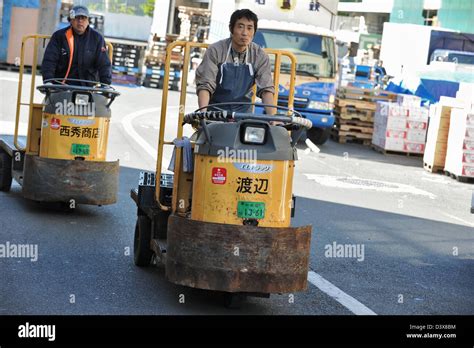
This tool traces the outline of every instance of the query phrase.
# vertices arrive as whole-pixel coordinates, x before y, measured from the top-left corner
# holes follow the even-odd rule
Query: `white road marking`
[[[436,183],[443,184],[447,184],[450,182],[443,177],[434,177],[430,178],[422,177],[421,180]]]
[[[156,161],[157,159],[157,148],[153,147],[134,130],[132,123],[133,120],[138,117],[147,114],[156,112],[156,114],[160,112],[161,108],[156,107],[154,108],[150,108],[134,112],[124,117],[121,122],[123,126],[124,130],[129,136],[132,139],[147,153]],[[163,158],[168,164],[170,160],[166,158]]]
[[[456,220],[468,225],[469,226],[470,226],[474,227],[474,223],[470,222],[469,222],[458,217],[447,213],[443,212],[443,216],[444,215],[448,217]]]
[[[410,185],[383,181],[359,178],[354,176],[350,176],[346,177],[340,176],[318,175],[314,174],[304,174],[308,179],[316,181],[320,185],[337,188],[350,189],[359,189],[393,193],[404,193],[427,196],[431,199],[435,199],[436,195],[426,191],[422,190]]]
[[[133,123],[134,119],[143,115],[153,113],[161,114],[161,107],[157,107],[153,108],[150,108],[134,112],[125,116],[121,121],[122,124],[125,131],[129,136],[132,139],[147,153],[156,161],[157,159],[157,147],[155,148],[152,146],[143,138],[137,133],[133,127]],[[167,164],[170,163],[171,159],[167,157],[163,156],[162,162]],[[179,106],[168,106],[167,110],[172,109],[179,108]],[[150,126],[140,125],[144,128],[149,128]],[[154,129],[159,129],[159,126],[153,126]],[[158,146],[158,144],[155,145]]]
[[[357,315],[378,315],[363,304],[344,292],[340,289],[328,281],[318,274],[311,270],[308,274],[308,281],[317,287],[322,291],[334,299],[352,312]]]
[[[340,172],[342,171],[340,169],[325,162],[313,156],[308,156],[308,158],[313,159],[313,160],[322,164],[327,168],[329,168],[335,171]]]

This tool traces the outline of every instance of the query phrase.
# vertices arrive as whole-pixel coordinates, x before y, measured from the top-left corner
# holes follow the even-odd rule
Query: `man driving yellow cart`
[[[184,47],[184,64],[181,89],[179,119],[175,142],[164,139],[168,90],[163,90],[157,165],[155,173],[142,172],[138,188],[131,191],[131,196],[138,206],[134,242],[134,263],[141,267],[150,265],[153,259],[165,266],[167,279],[175,284],[227,293],[227,305],[236,306],[241,299],[249,295],[266,297],[276,293],[291,293],[306,290],[311,234],[311,226],[290,227],[291,219],[294,212],[294,198],[292,194],[292,184],[296,155],[295,145],[304,128],[311,127],[311,123],[292,109],[274,106],[278,93],[273,96],[272,105],[262,104],[278,111],[273,115],[259,115],[251,112],[254,102],[224,101],[220,103],[206,104],[194,112],[185,115],[187,70],[191,50],[197,47],[204,48],[208,45],[188,42],[175,42],[167,48],[164,85],[168,84],[171,52],[177,47]],[[287,56],[292,62],[292,75],[289,102],[292,106],[296,64],[295,56],[288,52],[268,49],[267,53],[275,55],[273,86],[278,86],[281,55]],[[172,174],[162,173],[163,146],[176,144]],[[191,140],[182,137],[184,124],[193,124],[198,130]],[[241,111],[234,111],[234,106],[244,106]],[[280,126],[273,126],[270,122],[276,122]],[[287,130],[294,132],[292,138]]]

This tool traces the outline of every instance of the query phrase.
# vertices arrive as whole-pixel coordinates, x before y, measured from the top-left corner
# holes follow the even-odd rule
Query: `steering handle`
[[[77,79],[65,79],[53,78],[45,80],[43,85],[38,86],[37,88],[40,92],[44,94],[48,94],[55,91],[67,91],[65,90],[74,91],[81,91],[88,92],[99,93],[110,99],[113,99],[121,94],[111,86],[97,81],[93,81]],[[82,82],[92,86],[85,86],[64,84],[63,81]]]
[[[300,117],[280,115],[257,115],[249,113],[230,113],[226,111],[209,111],[205,112],[195,112],[188,114],[184,115],[184,123],[188,123],[191,124],[199,120],[220,121],[253,119],[254,120],[271,122],[272,121],[277,122],[281,122],[285,124],[298,126],[307,128],[308,129],[312,128],[312,123],[310,120]]]

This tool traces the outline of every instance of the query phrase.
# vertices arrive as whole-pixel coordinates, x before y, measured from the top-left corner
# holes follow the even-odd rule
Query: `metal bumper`
[[[232,292],[275,293],[287,293],[306,290],[307,285],[307,278],[309,263],[311,232],[311,226],[280,228],[275,228],[219,224],[196,221],[172,215],[168,222],[168,247],[166,255],[166,277],[173,283],[196,288]]]
[[[23,189],[22,193],[24,197],[32,200],[46,202],[68,202],[72,199],[77,204],[104,205],[116,203],[118,187],[119,161],[111,162],[101,162],[70,160],[64,160],[43,158],[26,154],[25,159],[24,168]]]

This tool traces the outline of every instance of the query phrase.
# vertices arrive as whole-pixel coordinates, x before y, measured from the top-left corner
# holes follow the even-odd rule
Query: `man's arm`
[[[100,35],[99,44],[97,50],[97,68],[99,75],[99,79],[101,83],[110,84],[112,83],[111,64],[109,57],[108,47],[105,42],[104,38]]]
[[[210,93],[209,91],[205,89],[202,89],[198,91],[198,102],[199,108],[205,107],[209,105],[210,97]],[[204,111],[206,111],[206,109],[201,110]]]
[[[60,49],[59,38],[57,34],[53,34],[46,48],[43,59],[41,67],[42,76],[44,81],[48,79],[55,78],[63,78],[63,76],[55,76],[56,68],[59,62],[60,56]]]
[[[274,93],[271,92],[267,90],[264,90],[261,95],[262,102],[263,104],[267,104],[274,105]],[[265,110],[266,114],[270,115],[274,115],[276,112],[276,108],[270,107],[265,107]]]

